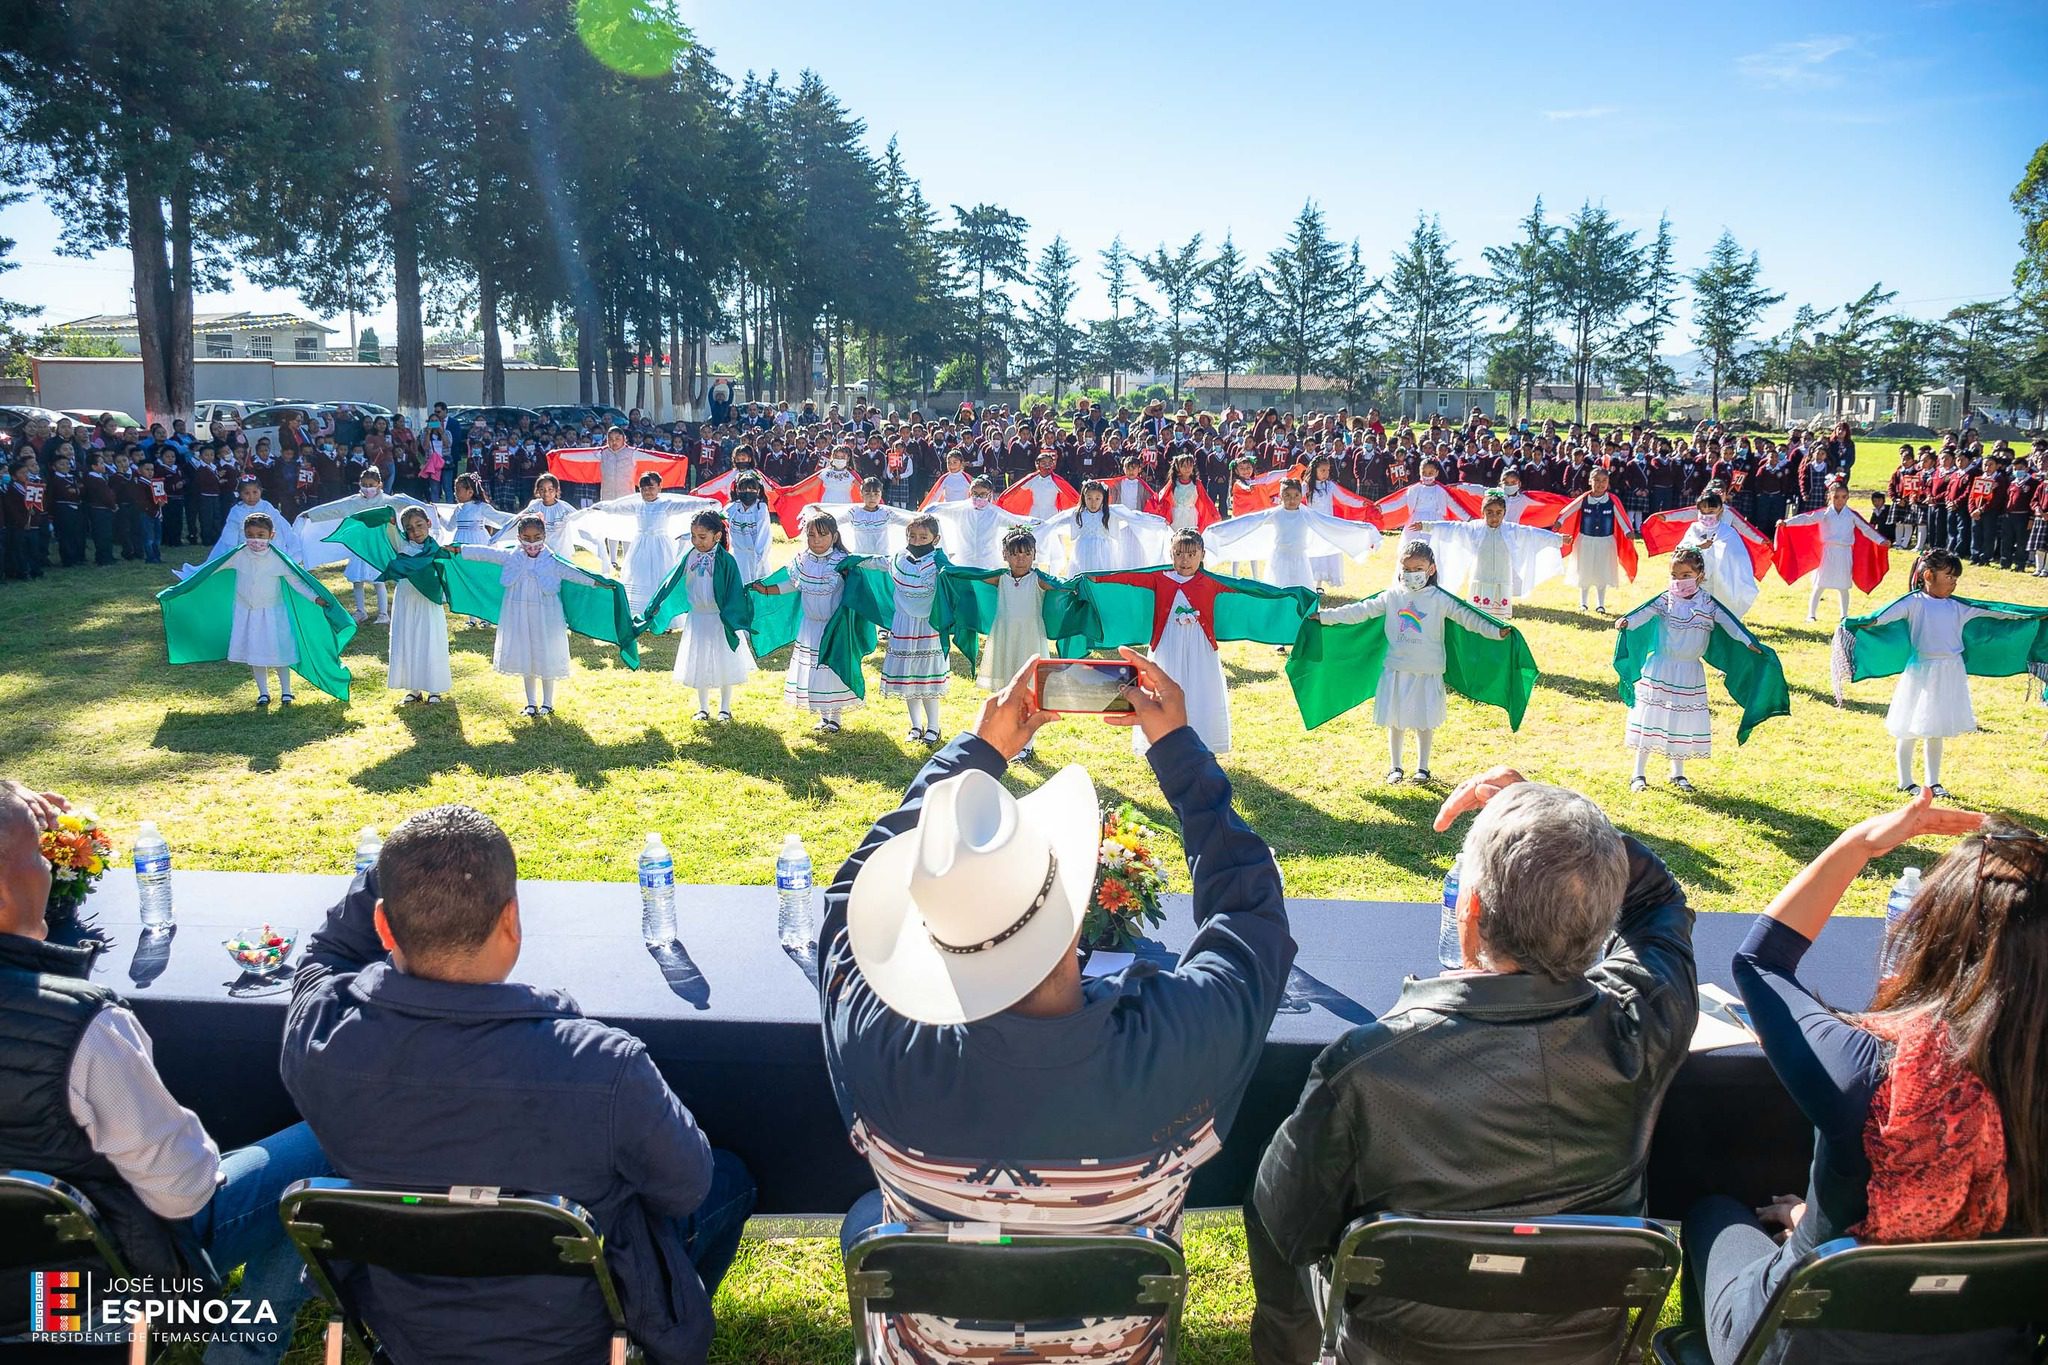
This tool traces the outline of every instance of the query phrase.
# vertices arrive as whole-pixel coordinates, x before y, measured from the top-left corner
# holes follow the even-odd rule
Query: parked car
[[[247,414],[265,405],[257,400],[216,399],[212,400],[202,400],[195,404],[194,419],[192,430],[196,433],[207,431],[213,421],[218,421],[231,430],[242,428]]]
[[[626,413],[620,409],[606,405],[590,404],[543,405],[535,411],[559,425],[578,426],[587,418],[593,418],[607,425],[626,425],[628,418]]]
[[[31,405],[0,405],[0,461],[11,460],[14,451],[20,448],[29,426],[38,421],[54,427],[55,423],[67,415],[59,411]]]
[[[529,408],[514,406],[465,406],[451,408],[447,415],[452,426],[461,431],[480,421],[495,427],[516,427],[523,417],[535,428],[548,421],[541,412]]]
[[[113,427],[118,430],[141,430],[143,425],[127,413],[110,410],[82,410],[62,410],[61,415],[70,417],[75,424],[82,424],[88,427],[98,426],[104,421],[110,420]]]

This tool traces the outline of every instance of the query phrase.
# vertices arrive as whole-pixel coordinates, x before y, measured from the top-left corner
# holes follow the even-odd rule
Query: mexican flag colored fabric
[[[1311,730],[1374,698],[1385,667],[1388,647],[1385,623],[1377,618],[1347,624],[1327,625],[1312,611],[1301,623],[1285,670],[1306,729]],[[1521,631],[1472,607],[1440,587],[1433,588],[1507,632],[1500,640],[1478,635],[1447,616],[1444,623],[1445,686],[1475,702],[1505,709],[1512,729],[1519,728],[1540,673]]]
[[[1979,611],[2002,613],[1998,616],[1974,615],[1961,626],[1961,655],[1966,675],[1997,677],[2028,673],[2037,665],[2048,665],[2048,608],[1954,596],[1954,601]],[[1833,680],[1837,702],[1844,698],[1848,683],[1901,674],[1916,656],[1912,641],[1912,612],[1904,609],[1920,594],[1909,594],[1874,612],[1844,621],[1836,631],[1833,646]]]
[[[971,667],[979,669],[982,641],[993,627],[998,609],[997,579],[1008,571],[950,565],[942,570],[930,620],[934,631],[957,646]],[[1082,578],[1069,579],[1033,570],[1043,589],[1040,608],[1045,637],[1062,657],[1085,657],[1095,628],[1095,610],[1090,585]]]
[[[238,551],[207,562],[186,578],[156,595],[165,626],[168,659],[171,664],[226,661],[236,609]],[[291,668],[314,686],[344,703],[348,700],[351,677],[340,656],[355,634],[357,622],[319,581],[286,555],[275,549],[269,551],[293,578],[314,592],[315,601],[287,589],[278,595],[287,612],[298,659]]]
[[[591,584],[564,578],[558,588],[565,621],[570,631],[615,646],[627,668],[639,668],[637,632],[625,587],[614,580],[591,572],[563,560],[564,564],[596,580]],[[442,561],[441,569],[447,589],[450,611],[498,624],[503,610],[502,563],[487,559],[458,556]]]
[[[1213,613],[1213,641],[1245,640],[1277,646],[1293,644],[1304,618],[1315,614],[1317,598],[1311,589],[1277,587],[1251,579],[1226,576],[1204,570],[1179,588],[1198,609]],[[1165,565],[1125,572],[1080,575],[1076,581],[1087,585],[1095,614],[1086,643],[1090,649],[1145,648],[1157,643],[1172,608],[1173,594],[1165,590]],[[1064,657],[1079,657],[1062,647]],[[1131,582],[1150,578],[1152,583]]]
[[[1756,638],[1733,612],[1723,607],[1717,614],[1716,628],[1710,632],[1703,662],[1721,673],[1729,695],[1743,709],[1737,732],[1738,745],[1746,742],[1755,728],[1769,718],[1790,715],[1789,692],[1779,655]],[[1652,614],[1635,626],[1618,631],[1613,660],[1621,702],[1631,707],[1647,661],[1659,643],[1663,626],[1662,616]],[[1623,620],[1650,604],[1646,602],[1624,615]]]
[[[604,480],[604,456],[614,453],[600,448],[560,448],[549,451],[546,457],[548,470],[561,481],[582,484],[602,484]],[[630,455],[634,470],[626,485],[629,490],[637,485],[639,476],[650,471],[661,475],[664,488],[680,491],[687,487],[689,476],[688,458],[628,447],[614,455],[616,460]]]
[[[738,649],[739,633],[753,630],[756,601],[763,600],[745,590],[735,557],[723,547],[716,549],[712,579],[714,597],[728,647]],[[645,610],[634,622],[636,633],[665,633],[676,619],[689,612],[687,572],[692,552],[686,549],[682,556],[656,589]]]
[[[448,599],[442,565],[453,558],[449,550],[430,536],[424,548],[416,553],[401,553],[391,542],[389,528],[395,523],[397,508],[377,507],[345,517],[323,540],[342,546],[374,569],[383,582],[408,582],[428,600],[445,605]]]
[[[1889,570],[1889,541],[1855,510],[1846,508],[1838,512],[1828,508],[1788,518],[1778,524],[1774,545],[1774,564],[1782,580],[1792,584],[1810,573],[1825,568],[1829,549],[1846,550],[1850,580],[1858,591],[1868,594],[1880,587]]]

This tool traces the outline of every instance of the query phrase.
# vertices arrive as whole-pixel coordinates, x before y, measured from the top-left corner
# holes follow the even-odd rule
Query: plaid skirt
[[[2040,553],[2048,550],[2048,516],[2036,515],[2031,522],[2026,547],[2029,553]]]
[[[1650,493],[1648,489],[1626,491],[1622,496],[1625,510],[1632,524],[1639,526],[1650,513]]]

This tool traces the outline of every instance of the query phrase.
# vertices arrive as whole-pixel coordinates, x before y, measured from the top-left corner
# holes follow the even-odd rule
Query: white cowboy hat
[[[937,1025],[963,1024],[1000,1012],[1024,998],[1048,976],[1076,938],[1088,908],[1096,875],[1102,826],[1095,788],[1085,769],[1070,765],[1023,799],[1014,798],[994,777],[975,769],[929,788],[916,827],[889,839],[872,853],[852,886],[848,909],[849,942],[863,975],[884,1003],[910,1020]]]

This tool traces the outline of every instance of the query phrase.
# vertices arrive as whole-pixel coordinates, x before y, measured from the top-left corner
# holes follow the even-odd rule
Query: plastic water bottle
[[[1899,927],[1920,888],[1921,880],[1921,868],[1908,866],[1895,883],[1888,896],[1885,914],[1886,928],[1881,951],[1879,978],[1893,975],[1902,946]]]
[[[1447,970],[1460,970],[1464,964],[1458,924],[1458,903],[1460,891],[1461,857],[1454,860],[1443,882],[1438,954],[1441,965]]]
[[[787,834],[776,861],[776,881],[778,896],[778,940],[785,949],[800,954],[810,951],[814,936],[812,905],[813,871],[811,859],[798,834]]]
[[[170,851],[153,820],[144,820],[140,825],[133,849],[133,858],[142,928],[152,933],[170,930],[174,922]]]
[[[643,940],[650,947],[665,947],[674,942],[676,937],[673,858],[658,832],[648,832],[638,858],[638,877],[642,907]]]
[[[354,852],[354,871],[358,874],[364,873],[374,867],[381,851],[382,842],[381,837],[374,826],[365,826],[360,830]]]

